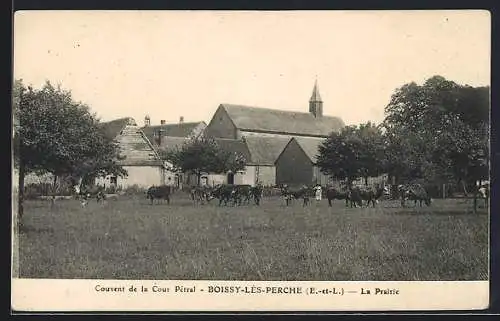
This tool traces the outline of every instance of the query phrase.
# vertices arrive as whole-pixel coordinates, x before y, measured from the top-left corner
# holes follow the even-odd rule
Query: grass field
[[[19,240],[20,266],[20,277],[36,278],[177,279],[222,280],[436,280],[488,280],[488,215],[485,209],[472,214],[470,205],[457,200],[434,200],[431,207],[402,208],[396,203],[382,202],[375,208],[352,209],[337,201],[331,209],[324,200],[304,208],[299,201],[287,209],[278,198],[264,199],[261,206],[219,207],[215,204],[195,206],[183,195],[175,194],[171,204],[149,205],[144,198],[111,200],[99,205],[94,200],[84,209],[76,200],[60,200],[52,209],[47,201],[27,201]]]

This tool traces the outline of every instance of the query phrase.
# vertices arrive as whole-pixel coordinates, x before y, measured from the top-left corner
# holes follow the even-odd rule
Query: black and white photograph
[[[273,296],[266,306],[288,300],[295,302],[321,296],[322,309],[329,309],[328,295],[356,299],[390,300],[411,293],[388,283],[408,284],[480,281],[481,294],[473,297],[488,305],[489,255],[491,16],[487,10],[354,11],[16,11],[15,12],[12,99],[12,280],[94,282],[81,291],[103,302],[113,295],[127,305],[122,292],[130,291],[127,281],[146,282],[134,290],[157,294],[141,294],[142,305],[164,294],[164,300],[227,300],[223,295],[257,309],[263,293]],[[317,282],[341,284],[325,290]],[[375,282],[370,288],[355,286],[356,282]],[[435,298],[454,300],[452,296],[436,294]],[[49,301],[50,292],[36,294]],[[472,302],[468,296],[456,304]],[[214,309],[231,309],[221,304]],[[192,285],[201,280],[206,286]],[[72,300],[85,300],[73,294]]]

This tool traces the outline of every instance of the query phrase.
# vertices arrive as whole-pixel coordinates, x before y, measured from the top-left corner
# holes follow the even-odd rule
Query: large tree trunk
[[[464,180],[461,180],[462,185],[464,193],[464,195],[467,199],[468,194],[465,182]]]
[[[57,180],[57,176],[56,174],[52,174],[54,175],[53,180],[52,192],[52,196],[55,196],[56,192]]]

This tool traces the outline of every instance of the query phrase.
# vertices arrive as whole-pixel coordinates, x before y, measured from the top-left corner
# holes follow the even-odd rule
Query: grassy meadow
[[[171,204],[150,205],[145,198],[123,198],[98,204],[94,200],[83,209],[77,200],[58,200],[52,208],[48,201],[26,201],[22,227],[19,231],[19,274],[24,278],[174,279],[225,280],[374,280],[488,280],[488,212],[483,208],[474,214],[471,210],[471,201],[457,200],[434,200],[431,207],[401,208],[397,202],[383,201],[374,208],[346,208],[343,202],[336,201],[333,207],[329,208],[326,200],[303,207],[300,201],[287,208],[279,198],[264,198],[261,206],[219,207],[216,202],[196,206],[183,194],[179,192],[173,195]]]

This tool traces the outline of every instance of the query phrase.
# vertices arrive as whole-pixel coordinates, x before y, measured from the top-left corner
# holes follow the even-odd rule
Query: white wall
[[[126,188],[133,185],[137,185],[141,187],[149,187],[153,185],[160,185],[165,183],[164,176],[171,177],[172,182],[174,179],[174,174],[170,173],[171,172],[164,173],[162,168],[158,166],[122,166],[128,173],[128,177],[124,178],[118,177],[117,182],[117,187]],[[107,187],[111,185],[109,176],[105,178],[100,178],[96,179],[96,184],[100,185],[104,185]]]
[[[254,166],[247,166],[244,171],[238,172],[234,175],[234,185],[250,185],[255,186],[255,181],[256,175]],[[208,180],[208,185],[213,186],[219,184],[227,184],[227,174],[211,174],[207,175]]]
[[[255,166],[254,169],[258,178],[258,182],[264,186],[274,186],[276,183],[276,167],[274,166]]]
[[[256,175],[256,170],[255,166],[246,166],[244,171],[235,175],[235,183],[237,184],[246,185],[250,185],[254,186],[255,185]]]
[[[210,175],[206,175],[208,179],[206,183],[210,186],[212,186],[220,184],[226,184],[227,180],[227,175],[215,174],[208,174]]]

